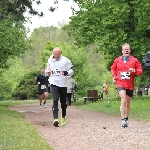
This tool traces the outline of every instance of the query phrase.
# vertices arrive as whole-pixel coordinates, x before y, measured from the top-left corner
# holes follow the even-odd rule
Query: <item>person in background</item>
[[[121,104],[120,108],[122,123],[122,127],[128,127],[128,120],[130,109],[130,102],[133,96],[134,85],[134,81],[135,77],[142,74],[143,72],[142,66],[138,59],[130,55],[131,52],[130,45],[126,43],[127,44],[122,45],[122,56],[117,57],[114,61],[111,67],[111,70],[113,81],[116,85],[116,87],[119,93],[119,95],[121,99]]]
[[[45,71],[48,81],[47,85],[48,83],[48,93],[50,94],[51,93],[49,80],[50,74],[50,70],[46,69],[48,70],[45,70]],[[49,96],[48,95],[48,97],[49,97]]]
[[[108,91],[109,85],[107,81],[106,82],[103,86],[103,91],[106,95],[108,98]]]
[[[71,105],[71,101],[72,91],[74,90],[74,86],[77,85],[77,84],[74,79],[70,76],[67,76],[67,89],[66,102],[67,106],[70,106]]]
[[[149,95],[148,94],[149,87],[148,84],[145,84],[144,88],[145,94],[145,95]]]
[[[36,80],[36,82],[38,86],[38,91],[40,106],[40,110],[42,107],[42,100],[44,99],[43,105],[46,109],[47,108],[46,101],[48,98],[48,81],[49,83],[48,78],[50,77],[46,76],[45,71],[45,70],[42,66],[41,71],[41,73],[37,75]]]
[[[53,100],[53,104],[52,108],[53,114],[54,119],[53,124],[55,127],[59,127],[58,112],[59,111],[58,106],[58,101],[60,97],[61,108],[62,110],[61,119],[61,125],[64,126],[66,125],[66,110],[67,106],[66,103],[67,85],[67,75],[70,76],[74,75],[73,66],[70,60],[64,56],[62,56],[62,52],[60,48],[59,47],[55,47],[53,50],[53,53],[48,60],[47,67],[50,71],[50,75],[49,79],[51,94]]]

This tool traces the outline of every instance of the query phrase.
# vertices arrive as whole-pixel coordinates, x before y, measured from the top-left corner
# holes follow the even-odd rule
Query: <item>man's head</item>
[[[41,67],[41,74],[44,74],[45,72],[45,68],[43,67]]]
[[[62,53],[61,49],[59,47],[55,47],[53,50],[53,55],[56,60],[58,60],[60,57]]]
[[[124,57],[129,57],[131,52],[130,47],[130,45],[126,43],[123,45],[122,46],[122,53]]]

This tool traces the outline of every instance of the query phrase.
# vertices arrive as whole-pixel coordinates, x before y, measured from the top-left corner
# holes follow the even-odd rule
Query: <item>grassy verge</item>
[[[107,98],[100,102],[101,101],[99,101],[92,103],[87,101],[87,102],[84,106],[83,101],[84,100],[78,100],[77,99],[76,104],[72,104],[74,105],[81,109],[92,111],[103,112],[112,115],[120,116],[120,100],[119,98],[115,98],[111,99],[112,98],[107,99]],[[137,120],[146,121],[150,122],[150,97],[146,96],[142,96],[144,97],[137,97],[133,99],[132,98],[131,105],[130,115],[129,117]]]
[[[19,113],[18,112],[9,110],[9,106],[20,104],[31,103],[35,103],[35,101],[6,101],[8,102],[3,101],[5,102],[0,102],[0,120],[1,118],[0,125],[0,149],[3,150],[52,150],[52,149],[49,145],[39,134],[33,126],[28,123],[25,122],[23,114]]]

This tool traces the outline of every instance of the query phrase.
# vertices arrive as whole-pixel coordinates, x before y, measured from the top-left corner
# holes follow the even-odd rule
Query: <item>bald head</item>
[[[53,50],[53,53],[54,57],[56,60],[59,59],[62,53],[61,49],[59,47],[55,47]]]

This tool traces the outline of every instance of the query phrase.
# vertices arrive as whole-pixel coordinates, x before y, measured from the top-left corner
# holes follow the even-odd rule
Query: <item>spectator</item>
[[[77,84],[74,79],[70,76],[67,76],[67,91],[66,102],[69,107],[71,104],[71,98],[73,90],[76,90],[74,88],[75,84],[76,86]]]
[[[145,84],[144,88],[145,94],[145,95],[149,95],[148,94],[149,87],[148,84]]]
[[[103,91],[106,95],[108,98],[108,91],[109,85],[107,81],[106,82],[103,86]]]

